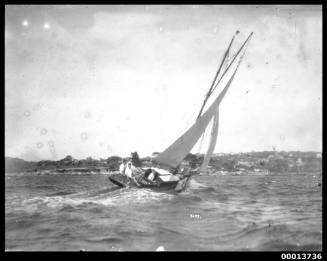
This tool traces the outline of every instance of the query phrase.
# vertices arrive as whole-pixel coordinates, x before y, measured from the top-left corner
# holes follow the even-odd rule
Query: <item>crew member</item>
[[[158,174],[153,168],[151,172],[148,176],[147,179],[151,181],[154,181],[158,175]]]
[[[131,161],[129,161],[127,165],[125,170],[125,174],[128,178],[133,180],[138,186],[140,185],[136,180],[134,176],[136,174],[137,170],[134,166],[133,166]]]
[[[125,174],[126,166],[126,160],[124,159],[121,164],[119,168],[119,173],[123,175]]]

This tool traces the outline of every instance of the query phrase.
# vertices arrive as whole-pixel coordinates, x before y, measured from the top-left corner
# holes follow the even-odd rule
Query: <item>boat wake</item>
[[[70,206],[79,208],[88,205],[116,206],[120,206],[132,204],[134,205],[141,204],[151,203],[160,201],[166,199],[170,199],[174,197],[174,195],[160,192],[153,191],[148,189],[126,188],[119,189],[115,188],[108,189],[104,189],[93,191],[83,192],[65,195],[65,192],[58,192],[51,196],[40,196],[27,199],[22,202],[22,206],[25,211],[35,211],[38,209],[46,207],[55,209],[66,208]]]
[[[188,184],[187,188],[191,189],[192,190],[207,189],[212,188],[210,187],[205,185],[198,182],[193,178],[191,178]]]

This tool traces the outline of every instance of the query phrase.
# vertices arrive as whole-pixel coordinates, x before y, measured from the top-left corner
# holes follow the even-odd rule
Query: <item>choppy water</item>
[[[308,173],[304,174],[284,174],[276,175],[236,176],[225,175],[207,176],[198,176],[190,184],[190,188],[180,194],[156,192],[146,189],[125,188],[121,189],[110,183],[105,175],[57,175],[39,176],[23,174],[5,174],[5,250],[78,251],[82,249],[100,251],[154,251],[161,245],[168,251],[285,251],[322,250],[322,199],[321,174]]]

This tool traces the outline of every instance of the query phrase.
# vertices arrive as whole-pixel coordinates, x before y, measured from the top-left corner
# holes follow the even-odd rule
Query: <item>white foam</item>
[[[123,191],[123,192],[111,197],[108,195],[104,195],[100,196],[103,198],[96,199],[96,203],[99,203],[105,205],[116,204],[114,205],[121,204],[127,204],[131,203],[136,204],[141,204],[149,202],[158,201],[165,199],[169,199],[174,197],[174,195],[169,194],[165,193],[157,192],[145,189],[130,189]]]
[[[124,205],[132,203],[135,204],[143,204],[148,202],[159,201],[165,199],[173,198],[174,195],[158,192],[153,191],[145,189],[123,189],[117,192],[111,192],[93,196],[88,195],[92,193],[79,193],[71,195],[63,196],[54,196],[36,197],[29,199],[23,201],[23,205],[32,211],[37,209],[37,208],[45,205],[51,208],[60,208],[66,205],[75,206],[87,203],[94,204],[100,204],[105,206]]]
[[[188,187],[191,189],[204,189],[209,187],[196,181],[195,179],[191,178],[189,181]]]
[[[163,246],[159,246],[156,250],[157,251],[165,251],[165,248]]]

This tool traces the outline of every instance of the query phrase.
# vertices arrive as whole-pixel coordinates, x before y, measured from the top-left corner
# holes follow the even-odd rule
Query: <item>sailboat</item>
[[[173,189],[178,192],[184,190],[192,176],[201,173],[205,173],[216,145],[218,135],[219,119],[219,107],[229,88],[242,61],[245,54],[248,43],[253,34],[252,31],[249,35],[235,54],[234,54],[229,63],[230,54],[230,50],[235,38],[240,31],[236,31],[227,48],[210,87],[206,95],[196,119],[192,126],[187,129],[184,133],[153,160],[154,166],[151,168],[139,168],[136,173],[135,178],[131,179],[124,175],[120,174],[114,174],[109,176],[109,180],[116,185],[121,187],[132,186],[143,188],[149,188],[159,190]],[[205,133],[211,126],[209,145],[203,161],[200,167],[196,169],[181,169],[180,166],[185,158],[199,141],[201,137],[203,138]],[[208,101],[214,91],[222,81],[233,65],[234,67],[229,79],[220,93],[214,100],[210,106],[203,112]],[[149,172],[156,173],[155,179],[148,179]]]

